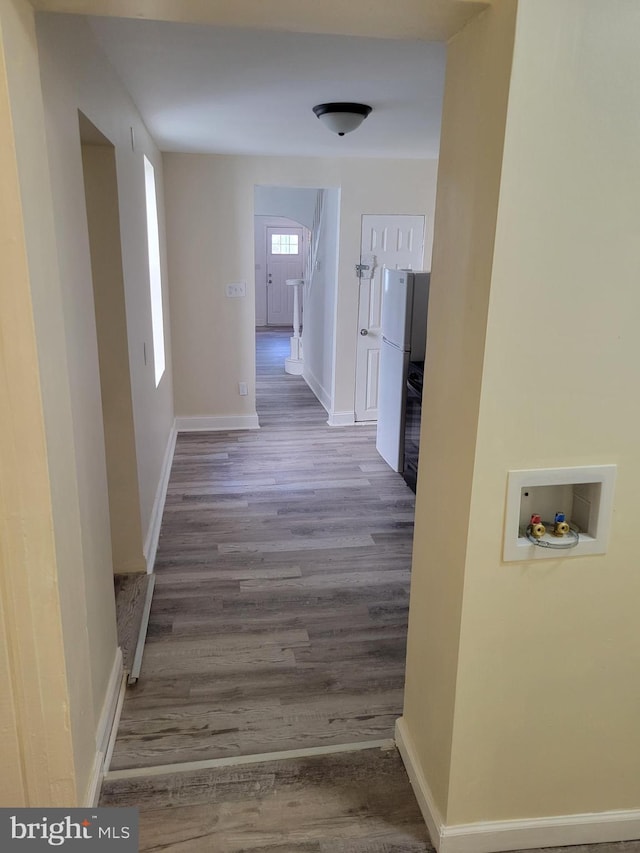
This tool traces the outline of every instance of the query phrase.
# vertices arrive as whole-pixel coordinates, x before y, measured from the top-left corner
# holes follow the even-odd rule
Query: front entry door
[[[356,368],[355,421],[378,420],[378,383],[381,337],[381,310],[383,269],[388,268],[421,270],[424,254],[425,217],[414,215],[362,215],[361,263],[369,266],[370,270],[364,270],[359,287],[359,305]]]
[[[293,292],[296,288],[285,285],[286,279],[299,279],[303,277],[303,228],[270,226],[266,228],[267,236],[267,325],[292,326],[293,320]]]

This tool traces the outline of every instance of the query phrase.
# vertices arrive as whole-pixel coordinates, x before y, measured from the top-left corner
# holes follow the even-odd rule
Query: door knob
[[[367,329],[364,329],[364,328],[360,330],[360,334],[363,336],[367,336],[369,334]]]

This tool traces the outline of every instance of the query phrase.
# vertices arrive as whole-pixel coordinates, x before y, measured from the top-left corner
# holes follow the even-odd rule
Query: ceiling
[[[294,156],[436,158],[438,153],[446,46],[436,42],[273,31],[109,17],[88,19],[102,48],[130,92],[146,124],[162,151]],[[312,112],[313,105],[329,101],[356,101],[372,105],[373,111],[359,130],[341,138],[328,131]]]

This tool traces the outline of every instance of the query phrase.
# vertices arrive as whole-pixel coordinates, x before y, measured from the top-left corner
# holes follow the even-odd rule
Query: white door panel
[[[376,420],[378,416],[378,377],[380,361],[382,289],[384,267],[418,270],[422,268],[424,253],[425,216],[381,215],[362,215],[361,263],[369,262],[373,269],[364,273],[371,277],[361,279],[359,286],[358,340],[357,345],[356,373],[355,416],[356,421]]]
[[[266,228],[267,236],[267,248],[266,252],[267,264],[267,325],[293,326],[293,288],[285,284],[287,279],[303,278],[303,228],[271,226]],[[290,239],[283,239],[297,237],[292,244]],[[294,253],[293,248],[298,248]]]

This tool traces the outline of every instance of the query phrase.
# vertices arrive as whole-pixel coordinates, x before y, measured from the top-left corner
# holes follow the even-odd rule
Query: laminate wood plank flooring
[[[170,853],[330,853],[433,853],[433,848],[397,750],[367,749],[357,752],[308,757],[121,780],[106,780],[100,805],[115,807],[137,805],[140,810],[140,852],[163,851]],[[640,841],[534,849],[527,853],[640,853]]]
[[[127,692],[111,765],[115,770],[390,738],[402,707],[414,496],[401,477],[390,470],[375,451],[375,426],[328,427],[327,415],[302,378],[283,372],[290,332],[266,330],[257,334],[257,404],[260,430],[179,434],[171,473],[156,562],[156,584],[143,666],[138,684]]]
[[[141,851],[169,851],[179,853],[262,851],[266,853],[401,853],[432,853],[427,832],[397,751],[377,749],[183,773],[158,777],[106,782],[100,805],[117,807],[136,803],[140,809]]]

